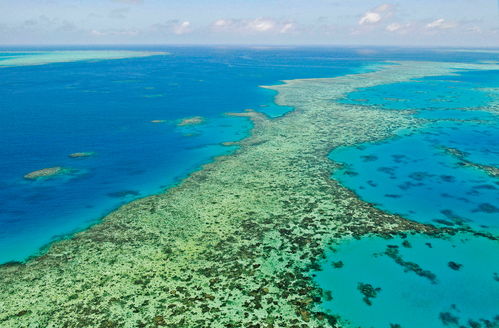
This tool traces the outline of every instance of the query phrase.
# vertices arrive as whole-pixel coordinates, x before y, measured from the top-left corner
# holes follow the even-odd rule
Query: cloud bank
[[[7,5],[0,2],[0,44],[84,43],[207,43],[332,44],[346,45],[353,44],[408,45],[470,45],[499,46],[499,23],[496,7],[486,7],[490,0],[460,0],[433,2],[428,7],[425,2],[430,0],[407,1],[397,0],[376,3],[372,0],[358,0],[351,2],[328,0],[310,0],[306,3],[300,0],[252,0],[251,4],[241,0],[230,2],[198,2],[202,0],[160,2],[156,0],[108,0],[97,3],[91,1],[51,1],[18,0]],[[440,15],[434,16],[437,11]]]

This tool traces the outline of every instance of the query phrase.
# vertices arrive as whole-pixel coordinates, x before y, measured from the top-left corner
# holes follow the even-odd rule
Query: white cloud
[[[364,16],[358,21],[359,25],[374,24],[375,24],[381,21],[382,19],[381,15],[377,13],[373,12],[368,12],[364,14]]]
[[[230,20],[220,19],[213,22],[212,26],[222,28],[228,26],[232,24],[232,21]]]
[[[263,19],[254,19],[256,20],[249,21],[247,25],[247,28],[254,31],[259,32],[264,32],[272,30],[275,26],[275,22],[273,20]]]
[[[177,35],[180,35],[188,33],[191,31],[191,23],[188,21],[183,21],[175,24],[173,24],[173,33]]]
[[[383,4],[367,12],[359,19],[358,24],[361,25],[372,25],[376,24],[389,17],[392,16],[395,8],[393,5],[389,4]]]
[[[386,26],[386,30],[390,32],[395,32],[401,29],[402,27],[402,25],[397,23],[393,23]]]
[[[285,24],[280,30],[280,33],[286,33],[294,29],[295,28],[295,24],[291,23],[289,23]]]
[[[428,29],[449,29],[454,28],[458,25],[455,23],[451,22],[447,22],[445,19],[441,18],[427,24],[426,27]]]
[[[387,31],[393,33],[405,34],[409,32],[414,31],[414,28],[418,28],[412,23],[403,23],[405,24],[395,22],[386,26],[385,29]]]
[[[182,35],[190,33],[192,30],[192,25],[190,21],[171,20],[164,23],[159,23],[151,26],[151,32],[154,33],[165,34],[169,34]]]
[[[296,28],[296,24],[288,21],[283,21],[266,18],[258,18],[254,19],[219,19],[213,22],[211,25],[212,30],[216,32],[223,32],[240,33],[238,34],[247,33],[288,33]]]

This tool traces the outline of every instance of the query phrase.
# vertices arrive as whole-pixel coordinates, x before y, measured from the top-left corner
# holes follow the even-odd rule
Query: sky
[[[353,45],[406,46],[450,46],[499,47],[499,0],[395,0],[391,1],[355,0],[15,0],[0,0],[0,45],[5,45],[144,44],[160,45],[165,44],[246,44],[269,45]]]

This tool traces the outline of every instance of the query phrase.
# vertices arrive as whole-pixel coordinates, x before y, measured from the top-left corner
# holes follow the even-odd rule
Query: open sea
[[[13,57],[34,56],[30,51],[37,50],[42,54],[55,49],[0,49],[0,263],[23,261],[39,253],[50,243],[87,228],[124,203],[167,190],[217,156],[229,154],[237,148],[223,143],[241,140],[250,134],[252,125],[249,119],[224,114],[252,109],[276,118],[294,109],[276,105],[273,91],[258,87],[292,79],[332,77],[363,72],[371,64],[386,60],[422,60],[472,62],[498,59],[498,54],[403,49],[285,48],[170,47],[126,50],[164,51],[169,53],[145,57],[65,62],[31,66],[1,66],[2,61]],[[388,212],[398,214],[415,221],[453,227],[460,226],[498,236],[499,230],[499,179],[483,169],[499,167],[499,115],[487,109],[498,104],[499,70],[495,71],[462,71],[458,75],[434,77],[358,90],[342,100],[347,105],[375,106],[384,110],[409,110],[417,117],[429,120],[423,128],[399,133],[396,137],[378,142],[334,149],[330,159],[343,165],[332,176],[363,199]],[[333,247],[313,277],[317,285],[330,294],[321,305],[351,327],[374,328],[467,327],[499,327],[499,242],[462,233],[446,240],[419,236],[388,240],[377,237],[349,240]],[[69,169],[71,173],[44,179],[29,180],[23,177],[30,172],[58,166]],[[182,119],[202,116],[201,124],[181,125]],[[372,296],[366,302],[361,291],[372,287]],[[68,155],[86,151],[92,156],[72,158]]]
[[[165,49],[171,54],[147,57],[110,60],[55,63],[36,66],[0,67],[0,205],[0,262],[23,261],[49,243],[89,226],[120,205],[137,198],[161,192],[217,156],[229,153],[236,148],[223,146],[223,142],[237,141],[247,136],[251,129],[251,122],[246,118],[225,116],[225,112],[241,112],[247,109],[254,109],[276,117],[291,109],[273,104],[274,92],[258,86],[278,83],[283,79],[334,76],[356,72],[362,67],[363,61],[347,59],[348,53],[336,52],[334,61],[327,51],[292,51],[198,48]],[[73,169],[73,174],[29,182],[22,177],[29,172],[57,166]],[[201,115],[205,120],[204,124],[180,127],[176,126],[182,119]],[[71,158],[67,155],[78,152],[95,152],[91,157]],[[4,52],[4,58],[12,58],[12,53]],[[151,123],[155,120],[166,121],[162,123]],[[16,56],[30,55],[26,52]]]

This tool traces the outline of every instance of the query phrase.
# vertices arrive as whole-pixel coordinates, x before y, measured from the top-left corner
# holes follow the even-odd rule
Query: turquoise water
[[[341,320],[347,327],[378,328],[414,328],[429,327],[433,328],[456,327],[499,327],[499,262],[497,258],[498,242],[482,238],[474,238],[464,233],[445,240],[416,235],[403,239],[399,237],[387,240],[379,237],[367,237],[360,240],[347,240],[334,246],[335,252],[330,252],[326,260],[321,263],[321,271],[315,273],[314,281],[326,291],[322,307],[331,312],[341,316]],[[376,292],[376,296],[367,299],[369,306],[364,299],[364,295],[359,289],[359,284],[371,285]],[[407,267],[416,267],[423,272],[418,274]],[[395,262],[394,257],[400,260]]]
[[[0,52],[0,62],[9,59],[14,58],[18,58],[28,56],[33,54],[30,52],[25,52],[17,51],[15,52]]]
[[[460,110],[445,109],[441,110],[431,110],[419,111],[415,116],[419,118],[434,120],[473,120],[488,121],[492,121],[496,119],[496,115],[495,114],[478,110],[473,111],[467,110]]]
[[[168,53],[162,52],[125,51],[115,50],[100,50],[96,51],[90,50],[72,50],[70,51],[43,51],[23,52],[17,51],[5,52],[0,55],[0,67],[9,67],[33,65],[40,65],[52,63],[74,62],[81,61],[93,61],[109,59],[130,58],[154,55],[165,55]]]
[[[401,131],[397,137],[379,142],[335,149],[330,155],[331,159],[344,165],[342,169],[335,172],[334,177],[353,190],[363,199],[383,209],[420,222],[451,226],[462,224],[480,230],[499,232],[499,181],[481,168],[461,165],[463,158],[454,155],[448,149],[460,151],[466,161],[491,167],[499,167],[499,115],[494,112],[487,112],[486,107],[492,105],[494,99],[480,87],[499,88],[499,71],[486,71],[487,81],[477,80],[477,76],[484,76],[482,72],[469,71],[451,77],[454,84],[460,85],[455,91],[449,92],[448,78],[440,77],[420,81],[378,86],[351,93],[344,102],[353,103],[361,100],[362,104],[388,110],[409,109],[415,111],[414,116],[432,121],[416,131]],[[434,102],[446,93],[446,102]],[[417,96],[424,90],[424,97]]]
[[[349,104],[356,104],[381,107],[386,109],[401,110],[411,109],[409,110],[460,109],[464,108],[473,109],[488,105],[492,99],[488,94],[479,88],[487,88],[499,87],[499,71],[463,71],[456,75],[448,76],[430,77],[403,83],[381,85],[369,88],[361,89],[351,93],[341,102]]]
[[[68,62],[43,65],[0,68],[0,139],[2,143],[0,150],[0,262],[24,260],[52,241],[89,226],[120,205],[140,197],[164,191],[217,156],[233,152],[237,147],[222,146],[223,142],[239,140],[247,136],[252,126],[247,118],[225,116],[225,112],[240,112],[249,108],[261,111],[272,117],[278,117],[293,108],[278,106],[272,101],[276,93],[258,86],[278,83],[283,79],[335,76],[359,71],[366,60],[330,60],[336,57],[344,57],[349,50],[302,49],[292,50],[260,51],[248,49],[188,48],[146,49],[166,52],[170,55],[113,60]],[[60,165],[73,170],[70,175],[35,181],[26,180],[22,177],[29,172]],[[184,117],[204,116],[204,124],[188,127],[176,127]],[[95,152],[94,156],[83,158],[68,158],[74,152]],[[49,49],[42,49],[41,54],[50,53]],[[161,119],[164,123],[150,123]]]
[[[464,71],[457,75],[436,77],[363,89],[350,94],[341,102],[385,110],[409,110],[409,114],[429,121],[420,128],[400,132],[395,137],[377,142],[339,148],[332,151],[329,157],[343,167],[333,173],[333,177],[364,199],[379,208],[415,221],[433,224],[440,227],[467,228],[499,236],[499,179],[488,172],[487,168],[499,168],[499,115],[493,109],[497,104],[487,88],[499,88],[499,71]],[[359,240],[346,240],[329,251],[319,271],[314,273],[314,280],[326,293],[321,307],[340,318],[348,327],[376,328],[463,327],[499,327],[499,242],[462,233],[454,237],[439,239],[421,235],[408,236],[406,241],[399,237],[388,240],[377,237],[365,237]]]
[[[499,182],[482,170],[472,167],[461,166],[459,159],[445,151],[445,146],[467,153],[467,159],[479,164],[494,166],[499,166],[499,151],[497,144],[499,133],[499,125],[475,124],[443,121],[435,123],[416,133],[410,133],[379,143],[362,145],[355,147],[340,148],[332,152],[330,156],[333,160],[345,164],[344,168],[335,172],[334,177],[353,190],[363,199],[376,204],[380,208],[416,221],[441,225],[454,226],[458,224],[468,225],[479,230],[499,231]]]

